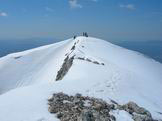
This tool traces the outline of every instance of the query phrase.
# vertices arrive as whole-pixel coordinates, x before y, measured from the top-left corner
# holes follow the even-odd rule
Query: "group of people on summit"
[[[88,37],[88,36],[87,32],[83,32],[83,36]]]
[[[83,32],[83,36],[85,37],[89,37],[88,36],[87,32]],[[73,38],[75,39],[77,37],[76,34]]]

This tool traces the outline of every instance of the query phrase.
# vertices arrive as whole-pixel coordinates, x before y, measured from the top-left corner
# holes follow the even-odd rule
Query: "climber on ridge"
[[[75,39],[76,39],[77,36],[76,35],[72,38]]]

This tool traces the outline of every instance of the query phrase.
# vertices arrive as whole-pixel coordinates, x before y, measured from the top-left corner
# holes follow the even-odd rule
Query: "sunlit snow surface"
[[[102,40],[94,38],[77,37],[75,40],[71,39],[54,44],[18,53],[11,54],[0,59],[0,121],[53,121],[57,120],[54,115],[51,115],[48,111],[47,99],[52,93],[61,91],[68,94],[73,95],[76,93],[101,98],[109,102],[112,99],[121,104],[126,103],[129,101],[134,101],[139,105],[149,110],[155,119],[162,119],[162,115],[157,112],[162,112],[162,64],[159,63],[139,53],[125,49]],[[106,64],[104,65],[100,65],[77,59],[75,59],[73,64],[66,76],[60,81],[56,82],[55,80],[57,72],[60,69],[66,54],[71,52],[69,51],[76,41],[76,50],[70,54],[78,57],[83,57]],[[126,112],[113,112],[117,117],[119,119],[125,117],[125,120],[131,121],[130,115],[126,114]]]

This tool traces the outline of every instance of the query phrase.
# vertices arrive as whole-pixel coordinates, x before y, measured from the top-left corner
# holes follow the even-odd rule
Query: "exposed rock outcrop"
[[[151,117],[151,113],[150,115],[149,111],[147,111],[147,110],[143,108],[138,106],[136,103],[132,102],[128,102],[127,104],[120,106],[119,105],[119,109],[125,110],[126,111],[130,113],[131,114],[135,113],[143,115],[147,115],[147,116]]]
[[[96,61],[93,61],[94,64],[98,64],[99,66],[100,63]]]
[[[101,63],[97,61],[94,61],[88,58],[82,57],[78,57],[75,59],[77,59],[85,61],[90,62],[94,64],[101,65],[106,65],[103,63]]]
[[[112,104],[109,104],[101,99],[93,98],[94,97],[82,96],[81,94],[77,94],[74,96],[68,96],[67,94],[61,93],[55,93],[48,99],[49,109],[48,109],[50,113],[52,113],[56,114],[57,118],[58,118],[62,121],[116,121],[116,120],[115,116],[109,111],[119,110],[123,110],[127,112],[131,115],[132,115],[132,119],[135,121],[157,121],[153,119],[150,113],[150,112],[143,108],[138,106],[136,103],[132,102],[126,103],[128,104],[120,105],[113,101]]]
[[[115,121],[115,117],[114,116],[109,114],[110,110],[111,110],[114,108],[113,104],[109,104],[104,101],[100,99],[93,98],[87,97],[85,97],[79,94],[77,94],[74,96],[69,96],[63,93],[56,93],[58,94],[53,94],[53,96],[48,100],[49,102],[49,112],[54,113],[57,115],[57,119],[58,118],[62,121]]]
[[[74,53],[73,56],[70,54],[72,54],[76,47],[76,43],[77,45],[76,41],[72,47],[71,46],[70,52],[65,54],[66,58],[65,58],[63,63],[60,69],[57,73],[56,77],[56,81],[60,80],[64,79],[63,78],[67,73],[71,67],[72,66],[75,55]],[[73,57],[69,57],[70,55]],[[78,41],[79,43],[79,40]]]
[[[58,72],[57,71],[56,81],[63,79],[63,78],[67,73],[68,71],[71,67],[73,63],[74,57],[75,56],[73,56],[69,58],[69,56],[67,56],[64,60],[64,62],[62,66]]]
[[[132,102],[128,102],[127,104],[122,105],[118,105],[118,109],[120,110],[124,110],[128,112],[128,113],[132,115],[132,117],[134,120],[135,121],[157,121],[153,119],[150,112],[142,107],[139,107],[136,103]]]
[[[74,58],[75,56],[75,55],[74,52],[79,41],[78,39],[78,41],[74,43],[69,52],[65,54],[66,58],[65,58],[63,63],[60,69],[57,73],[56,77],[56,81],[61,80],[62,80],[65,75],[66,75],[68,71],[71,67],[73,63],[73,60],[76,59],[77,59],[93,63],[93,64],[102,65],[106,65],[103,63],[101,63],[97,61],[92,61],[91,59],[83,57],[78,57]],[[73,54],[74,56],[72,56]],[[73,57],[70,57],[71,56]]]

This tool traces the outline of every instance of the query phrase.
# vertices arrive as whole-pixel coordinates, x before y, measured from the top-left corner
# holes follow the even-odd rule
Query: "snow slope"
[[[62,91],[73,96],[76,93],[81,93],[85,95],[101,98],[109,102],[111,99],[121,104],[126,103],[129,101],[134,101],[139,105],[149,110],[155,119],[162,119],[162,115],[157,112],[162,112],[162,64],[139,53],[122,48],[106,41],[90,37],[78,37],[75,39],[70,39],[50,45],[26,51],[8,55],[0,59],[0,121],[53,121],[58,120],[48,112],[47,98],[53,93]],[[59,81],[55,81],[57,73],[61,66],[67,54],[70,56],[76,55],[72,66],[63,79]],[[92,62],[78,59],[78,57],[90,59]],[[75,50],[70,50],[76,42]],[[100,65],[93,63],[94,61],[97,61]],[[122,112],[125,118],[128,115]],[[120,116],[116,119],[120,118]]]

